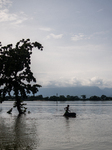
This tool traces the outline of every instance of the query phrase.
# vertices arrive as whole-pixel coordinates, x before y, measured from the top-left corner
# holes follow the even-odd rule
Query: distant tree
[[[58,100],[61,101],[66,101],[66,97],[64,95],[60,95]]]
[[[80,99],[77,97],[79,96],[73,96],[67,95],[66,99],[69,101],[72,101]]]
[[[101,100],[106,100],[108,98],[104,95],[102,95],[101,98]]]
[[[35,97],[37,98],[35,99],[39,100],[43,100],[43,96],[41,95],[39,95]]]
[[[101,98],[95,95],[93,96],[92,97],[91,95],[90,100],[101,100]]]
[[[58,97],[54,95],[55,96],[50,96],[49,100],[52,101],[57,101],[58,99]]]
[[[86,95],[81,95],[81,96],[84,101],[86,99]]]
[[[67,95],[66,99],[69,101],[76,101],[81,99],[77,96],[73,96]]]
[[[44,97],[43,99],[48,101],[49,99],[48,95],[47,97]]]
[[[77,96],[74,96],[74,100],[79,100],[81,99]]]
[[[70,100],[71,98],[70,94],[69,96],[68,94],[66,97],[67,100]]]
[[[30,93],[34,94],[38,91],[38,87],[41,87],[41,85],[35,84],[32,83],[36,83],[36,78],[34,77],[30,67],[31,63],[31,59],[32,49],[36,47],[40,50],[43,50],[43,46],[39,43],[37,42],[31,43],[29,39],[25,40],[24,39],[17,42],[14,49],[12,44],[11,44],[2,47],[1,42],[0,45],[0,98],[1,102],[5,100],[6,95],[10,95],[8,96],[14,95],[15,97],[15,102],[16,100],[15,106],[16,106],[19,113],[19,114],[23,113],[22,106],[24,109],[22,102],[21,104],[21,99],[24,98],[26,98],[27,94],[31,94]]]

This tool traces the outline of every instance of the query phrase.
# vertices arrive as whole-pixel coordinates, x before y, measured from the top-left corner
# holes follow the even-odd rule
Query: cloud
[[[79,35],[75,35],[71,37],[71,40],[77,42],[75,41],[84,40],[89,40],[93,38],[100,37],[98,38],[103,38],[106,36],[103,36],[109,33],[109,32],[107,29],[106,31],[102,31],[93,33],[90,35],[85,35],[82,33],[77,34]]]
[[[72,37],[71,38],[72,41],[78,41],[84,39],[84,37],[83,33],[79,33],[78,35],[75,35]]]
[[[17,19],[17,15],[13,14],[9,14],[8,11],[8,9],[3,9],[5,10],[1,10],[0,13],[0,22],[13,21]]]
[[[102,79],[98,77],[94,77],[89,80],[90,81],[90,85],[95,86],[102,86],[104,83],[103,79]]]
[[[8,9],[2,9],[4,10],[0,10],[0,22],[11,22],[12,23],[13,22],[15,24],[19,24],[26,20],[27,20],[27,18],[25,14],[23,13],[25,12],[19,12],[19,14],[10,13],[12,14],[10,14]]]
[[[0,8],[9,7],[10,7],[12,3],[11,0],[0,0]]]
[[[96,32],[87,37],[86,39],[90,39],[95,37],[95,38],[99,36],[101,38],[102,37],[106,37],[104,35],[108,34],[110,32],[108,30],[104,31]]]
[[[63,35],[64,34],[58,34],[58,35],[51,33],[51,34],[47,36],[47,39],[53,38],[56,39],[61,39]]]
[[[48,80],[42,81],[42,79],[40,84],[44,85],[42,86],[45,87],[69,87],[78,86],[82,86],[82,84],[80,80],[75,77],[76,78],[66,79],[68,78],[59,77],[61,78],[50,80],[50,78],[48,82]]]
[[[55,79],[51,80],[50,77],[47,76],[47,78],[43,80],[44,79],[38,78],[39,80],[39,84],[40,84],[44,87],[74,87],[89,86],[95,86],[100,88],[104,88],[108,87],[112,88],[112,82],[111,80],[109,81],[103,79],[98,77],[94,77],[86,79],[79,78],[75,77],[68,78],[62,77]]]

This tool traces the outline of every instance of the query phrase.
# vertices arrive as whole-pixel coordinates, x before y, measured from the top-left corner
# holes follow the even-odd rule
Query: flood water
[[[86,101],[56,102],[34,101],[36,102],[27,102],[27,107],[30,114],[23,115],[19,117],[16,109],[13,110],[11,115],[6,113],[12,106],[14,102],[3,102],[3,104],[0,104],[0,150],[111,150],[112,148],[112,102],[110,101],[104,102]],[[64,112],[64,108],[69,103],[71,111],[76,112],[77,116],[76,118],[67,118],[63,117]]]

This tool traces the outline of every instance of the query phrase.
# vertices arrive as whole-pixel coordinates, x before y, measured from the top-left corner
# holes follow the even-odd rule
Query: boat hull
[[[67,117],[74,117],[75,118],[76,117],[76,113],[72,112],[74,113],[70,112],[72,113],[65,113],[64,116]]]

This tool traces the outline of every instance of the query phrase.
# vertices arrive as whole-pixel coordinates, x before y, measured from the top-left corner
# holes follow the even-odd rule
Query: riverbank
[[[86,101],[112,101],[112,97],[107,97],[106,95],[102,95],[101,97],[95,95],[88,98],[87,99],[86,95],[81,95],[80,97],[76,96],[69,96],[71,95],[63,96],[65,95],[55,96],[56,95],[48,97],[43,97],[42,95],[38,95],[36,96],[29,96],[25,99],[20,98],[24,101],[36,101],[34,100],[39,101],[83,101],[81,100]],[[6,101],[15,101],[15,98],[13,97],[9,97],[7,96],[5,100]]]

